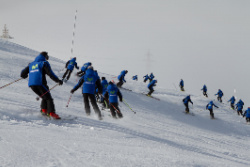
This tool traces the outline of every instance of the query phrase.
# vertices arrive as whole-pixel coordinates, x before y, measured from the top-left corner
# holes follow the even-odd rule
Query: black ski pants
[[[234,104],[235,103],[231,103],[231,108],[234,109],[235,109]]]
[[[218,101],[222,103],[222,97],[218,96],[217,99]]]
[[[203,91],[203,95],[206,97],[208,97],[207,92]]]
[[[210,115],[213,119],[214,117],[213,109],[207,109],[210,111]]]
[[[72,70],[67,69],[62,78],[64,79],[68,73],[68,75],[66,79],[69,80],[70,76],[71,76]]]
[[[189,111],[189,108],[188,103],[184,103],[185,108],[186,106],[185,110],[188,114]]]
[[[119,80],[118,84],[117,82],[117,87],[121,87],[123,84],[123,78],[122,76]]]
[[[99,117],[101,117],[101,112],[97,104],[96,99],[94,94],[84,93],[83,94],[83,99],[85,107],[85,111],[88,116],[90,114],[90,110],[89,99],[91,103],[94,110],[96,114],[98,114]]]
[[[50,92],[47,91],[49,91],[49,87],[46,85],[47,86],[42,85],[44,86],[32,86],[30,87],[38,96],[42,98],[41,105],[41,109],[47,109],[47,111],[48,113],[53,112],[55,112],[55,107],[52,96],[51,96]]]
[[[150,92],[149,90],[148,95],[151,95],[154,91],[153,86],[150,86],[149,88]]]
[[[238,115],[242,115],[243,117],[243,111],[241,110],[237,110]]]
[[[116,112],[119,118],[123,117],[121,112],[118,106],[118,103],[110,103],[110,110],[113,117],[116,117]]]

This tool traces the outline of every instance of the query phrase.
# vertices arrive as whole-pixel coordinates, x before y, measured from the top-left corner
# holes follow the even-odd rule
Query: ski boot
[[[41,111],[40,111],[43,116],[47,116],[47,109],[41,109]]]
[[[60,116],[55,113],[55,112],[51,112],[50,111],[49,116],[55,119],[62,119],[59,117]]]

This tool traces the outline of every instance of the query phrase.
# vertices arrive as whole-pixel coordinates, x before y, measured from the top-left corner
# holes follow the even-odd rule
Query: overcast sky
[[[147,73],[153,72],[158,80],[159,86],[173,89],[175,84],[178,88],[179,79],[184,79],[187,92],[198,94],[204,83],[208,85],[208,92],[212,97],[220,88],[224,93],[227,101],[236,88],[236,96],[244,101],[250,106],[250,92],[248,87],[250,82],[248,65],[250,61],[249,51],[250,45],[250,0],[244,0],[70,0],[66,1],[60,0],[0,0],[0,24],[1,30],[6,23],[11,35],[15,38],[13,42],[29,47],[38,51],[48,51],[50,55],[67,61],[71,56],[72,39],[75,11],[77,10],[77,17],[73,53],[80,65],[88,61],[93,62],[95,68],[102,72],[118,75],[123,68],[129,71],[127,79],[136,74],[141,78]],[[112,71],[104,66],[114,66]]]

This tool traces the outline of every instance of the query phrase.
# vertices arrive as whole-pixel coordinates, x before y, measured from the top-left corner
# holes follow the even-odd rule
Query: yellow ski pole
[[[135,114],[136,114],[136,112],[132,110],[132,108],[128,105],[124,99],[123,97],[123,101],[125,105],[126,104],[127,107]]]

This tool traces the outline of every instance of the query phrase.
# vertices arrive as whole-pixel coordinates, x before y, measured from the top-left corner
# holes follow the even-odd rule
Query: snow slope
[[[200,95],[191,94],[191,98],[195,105],[189,109],[196,115],[194,116],[183,114],[184,108],[182,100],[187,94],[179,91],[156,87],[153,95],[162,101],[158,101],[140,94],[147,91],[146,84],[139,81],[133,81],[126,77],[127,82],[123,86],[134,91],[129,91],[121,89],[124,99],[136,113],[135,115],[124,103],[120,103],[120,108],[125,118],[116,120],[110,117],[108,111],[101,111],[105,118],[100,122],[92,111],[91,116],[86,116],[80,89],[74,93],[68,107],[65,107],[70,95],[70,91],[77,82],[76,76],[72,75],[71,79],[63,85],[57,87],[51,91],[58,114],[63,117],[70,115],[78,118],[74,120],[48,120],[41,116],[39,110],[40,101],[36,101],[36,96],[27,85],[27,79],[15,83],[5,88],[1,89],[0,104],[0,167],[35,167],[74,167],[83,166],[94,167],[105,166],[114,167],[121,166],[125,167],[132,166],[155,166],[194,166],[198,167],[207,166],[250,166],[250,126],[246,124],[244,119],[236,115],[235,111],[229,109],[229,104],[220,104],[214,101],[220,108],[215,110],[215,120],[211,120],[208,111],[203,109],[210,100]],[[38,52],[32,50],[13,43],[0,40],[0,87],[19,78],[20,72],[29,62],[33,61]],[[54,72],[59,76],[63,75],[65,62],[51,57],[49,61]],[[109,81],[117,77],[99,72],[100,77],[105,76]],[[55,83],[48,78],[48,84],[51,88]],[[122,69],[116,69],[118,74]]]

